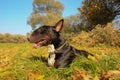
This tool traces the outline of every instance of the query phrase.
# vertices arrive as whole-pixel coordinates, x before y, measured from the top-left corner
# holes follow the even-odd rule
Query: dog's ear
[[[55,26],[55,30],[58,32],[61,31],[62,27],[63,27],[64,19],[62,19],[58,21]]]

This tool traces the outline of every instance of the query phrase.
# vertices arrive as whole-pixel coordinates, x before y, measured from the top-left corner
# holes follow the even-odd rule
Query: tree
[[[74,33],[78,32],[79,28],[78,30],[77,26],[79,22],[79,15],[72,15],[65,18],[65,24],[64,22],[65,27],[63,28],[64,32],[69,32],[69,33],[73,32]]]
[[[28,24],[32,26],[33,29],[37,27],[38,26],[46,24],[48,25],[52,25],[56,23],[56,21],[57,21],[62,18],[62,12],[64,8],[63,4],[61,3],[57,0],[34,0],[33,3],[33,13],[32,11],[30,18],[29,16]]]
[[[84,19],[90,24],[94,26],[98,24],[102,24],[103,25],[109,22],[110,22],[115,19],[117,15],[120,15],[120,0],[84,0],[83,2],[83,6],[80,8],[77,9],[79,10],[81,14],[79,15],[83,15]]]

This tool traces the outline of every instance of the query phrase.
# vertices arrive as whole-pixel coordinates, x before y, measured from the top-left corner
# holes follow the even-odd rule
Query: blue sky
[[[34,0],[0,0],[0,33],[6,33],[17,34],[21,34],[26,35],[27,32],[31,31],[31,27],[27,24],[28,17],[29,17],[31,13],[33,8],[32,5],[32,1]],[[79,13],[77,10],[77,8],[81,6],[82,0],[59,0],[63,3],[64,7],[63,15],[64,17]]]

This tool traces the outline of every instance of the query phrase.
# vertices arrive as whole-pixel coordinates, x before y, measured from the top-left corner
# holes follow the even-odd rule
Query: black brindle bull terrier
[[[81,56],[85,56],[87,59],[88,55],[92,55],[93,57],[93,55],[88,53],[88,52],[82,50],[78,50],[69,45],[69,43],[67,43],[65,39],[61,37],[59,33],[61,30],[63,26],[64,21],[62,18],[61,20],[57,22],[55,26],[42,26],[37,29],[34,31],[33,32],[28,39],[30,42],[35,43],[33,47],[36,48],[43,46],[47,46],[50,45],[50,48],[47,50],[49,50],[48,65],[50,66],[54,66],[56,68],[62,68],[67,66],[76,58],[74,57]]]

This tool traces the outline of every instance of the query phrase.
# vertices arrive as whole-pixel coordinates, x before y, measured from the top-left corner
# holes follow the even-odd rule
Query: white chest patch
[[[49,57],[48,58],[48,65],[50,66],[54,66],[55,60],[55,49],[53,44],[51,45],[49,45],[48,48]]]

